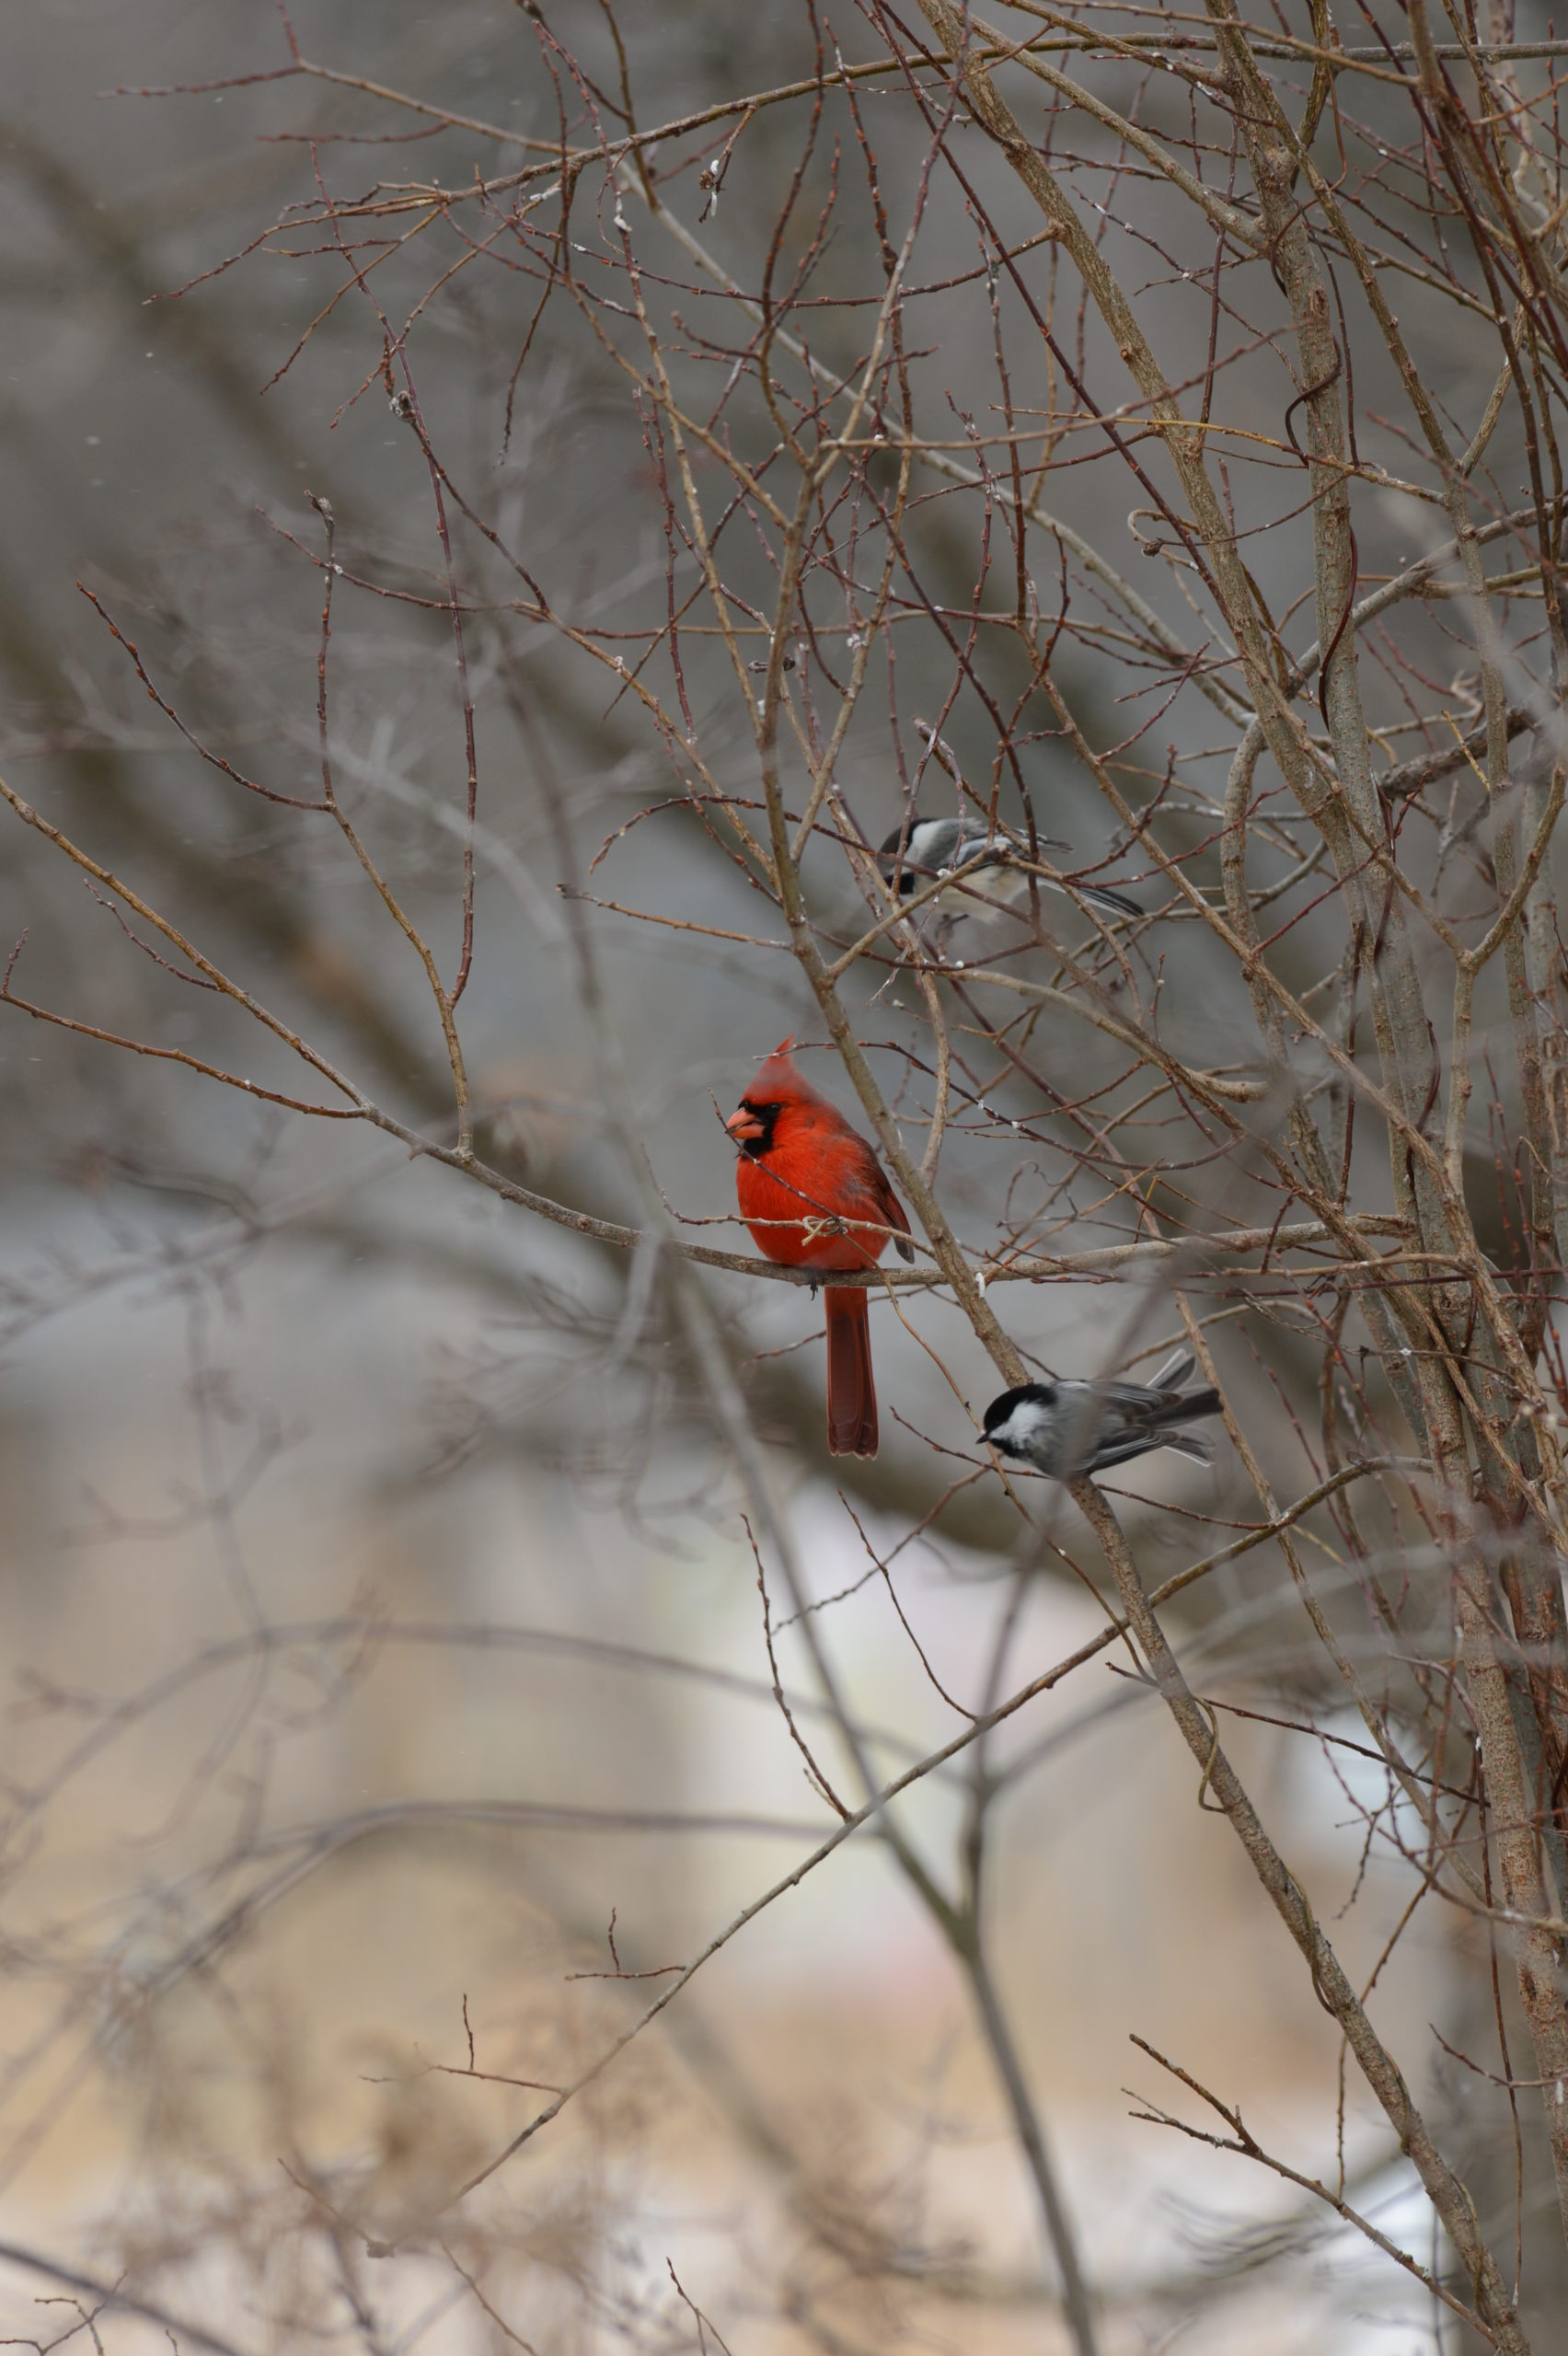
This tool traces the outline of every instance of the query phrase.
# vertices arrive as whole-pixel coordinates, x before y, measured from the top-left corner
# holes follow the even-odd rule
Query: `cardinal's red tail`
[[[827,1418],[830,1453],[873,1457],[878,1449],[878,1416],[871,1362],[867,1294],[863,1289],[824,1287],[827,1344]]]

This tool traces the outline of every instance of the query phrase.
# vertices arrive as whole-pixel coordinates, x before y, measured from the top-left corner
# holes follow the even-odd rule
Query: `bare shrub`
[[[266,179],[181,231],[171,349],[227,420],[263,351],[267,427],[220,423],[155,569],[93,549],[57,692],[20,619],[8,662],[35,701],[3,791],[25,867],[7,1035],[50,1045],[28,1096],[106,1232],[17,1267],[12,1345],[140,1289],[179,1331],[190,1454],[179,1493],[90,1461],[78,1559],[159,1565],[123,1677],[75,1618],[17,1634],[30,1674],[7,1831],[16,2007],[4,2170],[29,2164],[77,2083],[133,2086],[143,2175],[80,2263],[13,2246],[93,2333],[137,2316],[209,2349],[344,2331],[369,2347],[746,2344],[1168,2346],[1182,2323],[1273,2333],[1330,2224],[1363,2235],[1400,2343],[1550,2348],[1568,2279],[1568,1716],[1561,1274],[1568,1227],[1568,1093],[1554,842],[1564,795],[1562,43],[1487,12],[1002,7],[668,13],[529,1],[418,23],[253,27],[237,56],[119,99],[147,144],[220,96],[271,141]],[[806,1881],[941,1945],[998,2103],[1047,2254],[1021,2269],[952,2153],[929,2118],[894,2165],[847,2047],[841,2117],[797,2118],[752,2013],[719,2027],[699,1996]],[[825,1471],[808,1276],[743,1249],[721,1119],[784,1030],[872,1137],[912,1216],[917,1261],[863,1273],[885,1365],[883,1455]],[[1067,1946],[1133,2041],[1136,2118],[1218,2153],[1191,2263],[1153,2266],[1079,2149],[1066,2166],[1042,2115],[1043,2023],[1028,1940]],[[1144,1380],[1178,1346],[1224,1401],[1217,1464],[1044,1482],[982,1445],[986,1398],[1048,1375]],[[1212,1983],[1291,2012],[1317,2106],[1278,2131],[1239,2034],[1220,2081],[1121,1996],[1113,1923],[1147,1963],[1194,1939]],[[375,1495],[307,1562],[269,1523],[312,1436],[349,1429],[356,1391]],[[704,1610],[746,1596],[741,1653],[668,1644],[625,1600],[627,1565],[723,1562]],[[736,2263],[648,2271],[633,2177],[711,2200]],[[698,1706],[773,1712],[786,1780],[756,1803],[737,1736],[683,1789],[676,1727]],[[1061,1787],[1103,1845],[1042,1923],[1018,1826]],[[512,1572],[552,1604],[513,1611],[471,1567],[518,1464],[534,1485]],[[916,814],[958,818],[995,855],[957,896],[911,842]],[[425,2019],[370,1985],[415,1919],[441,1953]],[[140,1862],[110,1877],[87,1827],[135,1788]],[[1075,1580],[1097,1616],[1066,1649],[1043,1646],[1039,1611]],[[1144,1888],[1168,1792],[1182,1803],[1174,1891]],[[1077,1728],[1094,1731],[1104,1793],[1053,1781]],[[523,1709],[530,1729],[503,1773],[487,1735]],[[285,1342],[240,1338],[271,1282]],[[672,1863],[738,1839],[748,1874]]]

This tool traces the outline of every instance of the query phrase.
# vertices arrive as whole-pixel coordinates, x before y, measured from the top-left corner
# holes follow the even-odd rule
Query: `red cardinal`
[[[789,1038],[762,1067],[725,1126],[743,1149],[737,1168],[737,1200],[759,1251],[775,1262],[827,1272],[858,1269],[876,1264],[891,1237],[905,1260],[914,1259],[908,1219],[871,1148],[797,1070]],[[827,1405],[829,1449],[834,1454],[876,1455],[879,1420],[872,1375],[866,1289],[824,1287],[828,1353]]]

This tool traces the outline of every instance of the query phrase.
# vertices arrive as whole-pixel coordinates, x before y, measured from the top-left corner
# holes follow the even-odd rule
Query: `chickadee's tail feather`
[[[1103,914],[1138,918],[1145,913],[1140,905],[1125,895],[1106,886],[1081,884],[1074,887],[1078,896],[1092,908]]]
[[[1149,1387],[1156,1390],[1178,1389],[1190,1376],[1195,1369],[1195,1360],[1192,1351],[1179,1347],[1149,1380]]]
[[[1168,1429],[1217,1413],[1221,1407],[1217,1390],[1206,1387],[1188,1392],[1167,1392],[1159,1404],[1150,1406],[1147,1417],[1148,1427],[1163,1433]],[[1161,1444],[1171,1444],[1168,1439]]]

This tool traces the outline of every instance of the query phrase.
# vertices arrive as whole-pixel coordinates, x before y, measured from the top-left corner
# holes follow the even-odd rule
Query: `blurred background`
[[[103,2346],[1051,2350],[1066,2345],[1032,2192],[970,2000],[947,1945],[872,1829],[768,1906],[553,2125],[462,2204],[450,2196],[629,2027],[661,1981],[811,1852],[836,1821],[813,1789],[774,1695],[755,1562],[686,1354],[620,1255],[499,1200],[357,1123],[313,1123],[151,1059],[0,1010],[0,1652],[6,1664],[0,1923],[0,2325],[52,2346],[118,2286]],[[369,91],[296,75],[271,8],[207,0],[53,3],[0,17],[0,727],[6,780],[403,1123],[454,1134],[440,1028],[417,960],[340,839],[203,763],[193,738],[277,795],[317,793],[321,519],[330,501],[343,576],[334,586],[331,733],[345,801],[451,979],[466,756],[430,479],[417,438],[388,409],[379,326],[304,221],[320,175],[337,195],[513,169],[530,151],[400,110]],[[1187,2347],[1390,2356],[1440,2343],[1431,2302],[1293,2187],[1132,2114],[1177,2094],[1134,2032],[1430,2258],[1412,2183],[1224,1824],[1197,1807],[1173,1733],[1106,1653],[1020,1713],[1000,1737],[989,1872],[998,1975],[1113,2351]],[[629,1167],[601,1107],[594,1029],[608,1026],[629,1075],[638,1126],[666,1197],[685,1218],[732,1208],[727,1114],[758,1057],[820,1027],[785,955],[587,911],[605,1005],[586,1014],[559,886],[737,931],[779,935],[769,912],[702,827],[649,820],[588,863],[640,811],[676,794],[680,778],[633,698],[509,613],[517,581],[473,533],[458,533],[481,795],[476,952],[461,1023],[485,1154],[525,1187],[611,1218],[638,1216]],[[951,1738],[978,1702],[1020,1557],[994,1483],[910,1533],[971,1456],[987,1364],[951,1311],[875,1312],[884,1448],[873,1465],[829,1464],[822,1444],[820,1314],[806,1295],[717,1275],[711,1284],[853,1712],[889,1774]],[[656,621],[666,581],[655,458],[631,386],[582,313],[558,295],[510,387],[538,288],[505,267],[466,270],[432,303],[410,349],[432,443],[555,604],[604,632]],[[15,991],[85,1022],[329,1102],[283,1048],[149,957],[75,868],[7,814],[0,888]],[[306,58],[523,141],[555,135],[559,102],[524,10],[407,0],[302,5],[293,21]],[[1365,1822],[1356,1761],[1262,1725],[1227,1726],[1233,1754],[1354,1977],[1365,1982],[1410,1896]],[[643,122],[811,71],[805,16],[683,1],[619,27]],[[1428,2027],[1461,2045],[1491,2004],[1484,1955],[1447,1915],[1425,1910],[1378,1981],[1402,2060],[1440,2120],[1480,2099]],[[1272,1550],[1227,1570],[1187,1623],[1189,1675],[1259,1674],[1305,1696]],[[700,225],[695,167],[668,204],[754,284],[799,150],[788,109],[757,117]],[[1156,1290],[1011,1287],[1009,1329],[1055,1364],[1153,1345],[1174,1326]],[[921,313],[955,414],[993,398],[972,224],[934,205],[915,275],[969,288]],[[1251,1508],[1224,1457],[1212,1473],[1172,1462],[1132,1518],[1152,1581],[1224,1541]],[[1255,1050],[1243,993],[1173,926],[1160,953],[1169,1034],[1212,1064]],[[1088,1576],[1056,1560],[1030,1581],[1008,1655],[1009,1684],[1063,1660],[1104,1624]],[[902,807],[885,695],[868,696],[840,768],[873,841]],[[686,641],[709,767],[740,792],[751,751],[712,640]],[[1115,849],[1107,814],[1058,745],[1033,749],[1052,826],[1091,864]],[[975,514],[932,492],[910,530],[955,609],[975,584]],[[371,284],[398,322],[466,248],[440,222],[386,255]],[[901,1802],[901,1825],[945,1876],[967,1804],[962,1760]],[[921,157],[917,125],[871,89],[897,237]],[[1064,649],[1080,714],[1127,725],[1113,654]],[[616,46],[589,0],[545,11],[613,95]],[[899,637],[900,714],[940,708],[934,635]],[[1281,1465],[1296,1468],[1284,1400],[1317,1380],[1310,1346],[1281,1345],[1278,1403],[1259,1409]],[[777,1640],[799,1727],[836,1761],[796,1628]],[[987,1164],[960,1138],[943,1165],[961,1226],[993,1216]],[[867,1003],[861,1031],[892,1089],[917,1009]],[[628,196],[633,244],[652,282],[686,282],[690,260]],[[830,291],[866,283],[864,202],[823,262]],[[1092,468],[1064,468],[1055,506],[1092,527],[1104,497]],[[1511,2171],[1505,2110],[1475,2109],[1476,2167]],[[1182,706],[1144,756],[1203,745],[1214,715]],[[667,298],[694,340],[734,331],[718,303]],[[1274,549],[1252,560],[1282,607],[1306,585]],[[991,758],[978,710],[951,723],[978,774]],[[610,201],[584,187],[577,226],[591,255]],[[865,321],[825,317],[823,349],[848,358]],[[1419,553],[1405,511],[1385,516],[1389,549]]]

